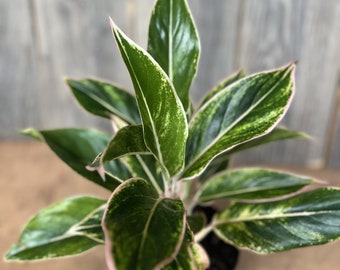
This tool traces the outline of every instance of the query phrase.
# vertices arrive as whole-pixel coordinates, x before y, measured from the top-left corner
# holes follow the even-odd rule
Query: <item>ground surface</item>
[[[86,181],[74,173],[55,156],[43,144],[22,142],[18,143],[2,142],[0,146],[0,252],[2,257],[9,246],[17,241],[21,228],[33,214],[43,207],[67,197],[82,194],[88,194],[106,198],[110,195],[104,190]],[[339,270],[340,260],[340,242],[326,245],[327,246],[309,248],[267,256],[260,256],[242,250],[237,270],[297,270],[301,269],[308,270],[320,269],[331,270]],[[71,269],[94,270],[106,269],[103,253],[103,247],[98,247],[83,255],[63,260],[56,260],[47,262],[27,263],[5,263],[0,260],[0,270],[35,270],[44,269],[53,270],[62,269],[67,270]],[[340,186],[340,173],[319,171],[309,171],[294,169],[304,174],[313,175],[318,178],[330,180],[335,186]]]

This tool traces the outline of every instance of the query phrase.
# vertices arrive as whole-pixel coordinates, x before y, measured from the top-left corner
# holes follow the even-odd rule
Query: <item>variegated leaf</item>
[[[149,149],[158,159],[163,166],[169,176],[175,175],[183,168],[185,156],[185,145],[188,131],[187,125],[186,114],[174,88],[168,77],[156,61],[144,50],[137,45],[124,34],[111,20],[111,24],[116,42],[130,74],[135,90],[138,104],[142,119],[145,142]]]
[[[120,185],[113,193],[108,202],[106,210],[103,219],[103,225],[105,236],[107,263],[109,269],[125,270],[126,269],[141,269],[139,270],[159,269],[168,264],[175,258],[181,247],[186,229],[186,219],[184,206],[180,200],[160,197],[156,190],[147,181],[140,179],[131,179]]]
[[[239,169],[226,171],[211,177],[200,189],[198,199],[201,202],[207,202],[219,199],[253,200],[257,200],[268,199],[290,194],[299,190],[307,185],[315,183],[317,182],[310,178],[298,176],[290,173],[281,172],[259,168],[247,168],[243,169]]]
[[[152,14],[149,26],[148,51],[168,75],[175,88],[180,99],[186,111],[188,111],[190,106],[189,93],[189,89],[192,81],[196,73],[198,62],[200,47],[198,35],[189,9],[185,0],[158,0],[155,5]]]
[[[227,152],[215,158],[211,162],[200,176],[200,181],[203,182],[207,180],[210,176],[226,169],[227,169],[231,156],[235,153],[242,151],[247,150],[251,148],[270,143],[283,140],[292,139],[305,139],[309,137],[304,133],[291,130],[281,127],[277,127],[269,133],[265,135],[250,141],[238,145]]]
[[[340,238],[340,189],[332,188],[323,188],[304,193],[294,197],[280,201],[257,204],[237,203],[233,203],[223,212],[215,217],[213,223],[214,229],[218,236],[226,241],[234,244],[239,247],[250,249],[259,253],[272,253],[291,249],[323,244],[334,241]]]
[[[189,134],[186,152],[186,166],[182,178],[191,178],[201,173],[206,168],[213,158],[220,154],[228,151],[240,144],[262,136],[270,132],[281,119],[288,108],[293,93],[294,85],[292,76],[295,66],[294,64],[274,71],[264,72],[253,75],[240,80],[231,85],[212,97],[194,116],[189,125]]]
[[[104,237],[101,225],[101,220],[103,215],[105,200],[98,199],[84,196],[80,197],[69,198],[40,211],[36,216],[31,219],[25,227],[20,237],[18,245],[13,245],[6,255],[6,260],[19,260],[19,261],[48,259],[78,254],[83,252],[100,244],[104,244]]]

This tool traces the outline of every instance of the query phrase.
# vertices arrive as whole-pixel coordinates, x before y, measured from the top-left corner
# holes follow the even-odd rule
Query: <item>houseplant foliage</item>
[[[189,90],[197,70],[200,47],[198,36],[186,0],[156,0],[150,21],[147,51],[143,49],[126,36],[111,19],[111,26],[114,38],[131,77],[135,94],[109,83],[91,79],[76,80],[70,79],[65,80],[79,104],[89,112],[112,122],[114,129],[114,136],[92,129],[26,130],[22,133],[44,142],[70,167],[85,178],[112,192],[110,198],[102,199],[84,196],[69,198],[43,209],[26,224],[17,245],[13,245],[5,256],[8,261],[40,260],[78,254],[98,245],[105,244],[108,269],[206,269],[210,261],[200,243],[209,233],[213,233],[226,242],[238,247],[265,254],[332,242],[340,237],[340,190],[333,187],[319,187],[316,180],[288,173],[259,168],[227,169],[232,154],[260,145],[280,140],[305,137],[302,133],[289,130],[277,126],[287,110],[294,92],[294,63],[277,69],[247,76],[241,71],[231,75],[211,90],[196,108],[190,100]],[[199,206],[217,204],[228,205],[219,209],[209,223]]]

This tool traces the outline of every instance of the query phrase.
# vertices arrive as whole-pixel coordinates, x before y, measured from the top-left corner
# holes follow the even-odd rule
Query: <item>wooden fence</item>
[[[296,80],[297,87],[294,101],[282,124],[289,128],[305,131],[314,138],[309,141],[289,141],[271,145],[245,153],[236,158],[237,163],[248,163],[289,164],[335,168],[340,169],[340,93],[339,88],[340,66],[340,0],[188,0],[200,34],[202,49],[198,74],[192,88],[193,100],[197,102],[207,90],[217,82],[237,69],[244,68],[250,73],[281,66],[294,60],[298,61]],[[84,112],[75,103],[63,80],[64,76],[79,78],[91,76],[113,81],[127,88],[132,89],[126,69],[123,64],[111,34],[108,17],[111,16],[124,31],[139,44],[146,47],[148,22],[154,0],[0,0],[0,139],[18,139],[17,130],[32,126],[39,128],[78,127],[94,127],[107,129],[106,123]]]

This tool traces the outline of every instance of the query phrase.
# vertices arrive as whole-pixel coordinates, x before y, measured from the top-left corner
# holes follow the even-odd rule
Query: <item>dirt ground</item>
[[[0,253],[2,257],[10,246],[17,241],[20,231],[29,218],[40,209],[48,205],[70,196],[85,194],[106,198],[110,196],[108,192],[83,179],[72,171],[64,164],[44,145],[40,143],[15,142],[0,142],[0,238],[1,242]],[[297,270],[301,269],[308,270],[320,269],[331,270],[339,270],[340,260],[340,242],[318,247],[308,248],[266,256],[261,256],[242,250],[237,270]],[[0,270],[29,270],[46,269],[53,270],[62,269],[66,270],[73,269],[91,270],[106,269],[103,253],[103,247],[98,247],[80,256],[50,261],[31,263],[5,263],[0,260]],[[295,171],[325,180],[329,179],[332,184],[340,187],[340,173],[324,171],[312,171],[295,169]]]

